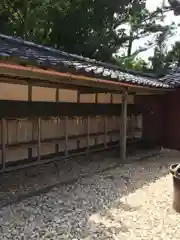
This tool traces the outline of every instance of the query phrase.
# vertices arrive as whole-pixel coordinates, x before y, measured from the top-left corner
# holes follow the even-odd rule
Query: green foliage
[[[7,34],[21,37],[25,39],[34,41],[38,43],[50,45],[50,46],[60,48],[63,46],[64,50],[76,53],[106,61],[110,61],[112,54],[121,46],[121,40],[116,31],[116,28],[121,20],[125,18],[127,14],[125,10],[132,0],[124,0],[120,1],[116,0],[111,1],[107,0],[43,0],[2,0],[0,3],[0,12],[1,32]]]
[[[116,60],[119,66],[123,68],[135,70],[141,72],[139,71],[145,72],[149,71],[149,67],[150,68],[147,62],[141,58],[139,57],[133,57],[133,56],[128,58],[124,56],[124,58],[122,55],[121,57],[117,57]]]
[[[141,0],[142,1],[134,1],[132,5],[129,9],[129,15],[125,22],[127,27],[128,27],[129,31],[126,31],[126,36],[125,34],[126,39],[125,44],[122,45],[124,54],[116,54],[115,58],[119,65],[137,70],[145,71],[149,71],[153,70],[155,73],[161,74],[167,66],[165,60],[167,53],[165,42],[166,42],[168,38],[172,36],[174,32],[175,26],[174,24],[170,25],[172,26],[164,25],[163,21],[164,19],[164,15],[161,9],[157,9],[157,10],[153,12],[149,12],[145,7],[145,1]],[[145,61],[137,57],[141,53],[151,48],[154,47],[154,56],[149,59],[151,64],[146,63]],[[144,46],[141,46],[133,52],[133,47],[137,40],[142,39],[149,36],[153,36],[157,38],[152,38],[152,40],[148,40]],[[120,29],[124,28],[123,24]]]
[[[154,56],[148,59],[151,61],[152,68],[154,72],[158,74],[163,74],[167,72],[170,65],[170,59],[172,54],[169,52],[168,51],[166,46],[166,42],[169,37],[172,36],[171,30],[170,28],[166,28],[162,33],[157,36],[156,41],[156,46],[154,50]]]
[[[167,54],[165,60],[167,66],[169,67],[173,66],[174,67],[180,67],[180,43],[178,40],[172,47],[172,48]]]
[[[157,10],[153,12],[149,12],[146,8],[145,6],[146,2],[145,0],[139,0],[141,1],[134,0],[128,10],[129,14],[128,13],[127,18],[125,21],[126,27],[130,30],[126,31],[126,39],[125,44],[121,47],[123,47],[128,50],[127,51],[127,57],[132,56],[136,56],[141,52],[145,51],[154,45],[154,42],[152,41],[147,42],[146,46],[142,47],[140,47],[137,51],[133,52],[132,51],[134,42],[137,40],[142,39],[151,35],[152,34],[159,34],[163,32],[167,27],[160,24],[163,20],[164,19],[163,14],[161,9],[157,9]],[[123,29],[125,25],[121,25],[119,29]]]
[[[162,9],[158,9],[151,13],[145,8],[146,0],[91,0],[4,0],[0,0],[0,15],[1,33],[9,35],[21,37],[23,39],[33,41],[40,44],[47,45],[70,52],[84,55],[85,56],[108,62],[113,61],[112,55],[120,49],[125,49],[125,55],[121,56],[116,56],[117,63],[122,66],[128,68],[145,71],[150,68],[148,64],[136,56],[141,52],[155,45],[156,47],[154,57],[150,60],[154,71],[163,71],[164,67],[174,61],[180,62],[179,58],[180,54],[177,48],[167,55],[164,51],[165,47],[162,45],[163,41],[163,36],[170,36],[168,32],[171,27],[160,24],[163,19]],[[134,52],[132,50],[135,41],[148,36],[153,33],[157,35],[157,42],[149,41],[145,47],[141,47]],[[159,64],[159,59],[167,62],[163,65]]]

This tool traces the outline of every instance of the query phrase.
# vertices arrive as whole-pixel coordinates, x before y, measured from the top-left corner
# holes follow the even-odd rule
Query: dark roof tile
[[[19,57],[19,59],[26,60],[29,64],[33,63],[40,67],[46,67],[53,68],[57,71],[65,71],[77,74],[83,73],[81,74],[85,75],[105,79],[116,81],[120,81],[138,85],[159,88],[172,88],[172,85],[167,82],[159,81],[151,77],[142,75],[139,73],[127,70],[128,69],[122,69],[118,66],[97,61],[95,59],[91,59],[80,56],[51,48],[39,45],[32,42],[28,42],[21,39],[11,37],[0,34],[0,57]]]
[[[179,87],[180,85],[180,67],[176,67],[178,68],[175,68],[168,73],[168,74],[161,78],[160,79],[161,82],[167,84],[168,84],[175,87]]]

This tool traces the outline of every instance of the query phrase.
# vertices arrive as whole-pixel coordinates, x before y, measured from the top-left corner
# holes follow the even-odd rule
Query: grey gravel
[[[74,165],[73,172],[75,177],[82,173],[87,175],[76,181],[70,183],[57,185],[49,191],[40,195],[25,199],[17,203],[9,205],[0,209],[0,239],[42,239],[95,240],[106,240],[110,239],[117,240],[141,240],[180,239],[180,232],[179,215],[172,208],[172,178],[168,171],[169,166],[171,163],[179,161],[180,153],[175,151],[161,150],[161,154],[147,159],[143,161],[133,161],[137,156],[129,158],[126,164],[117,164],[119,160],[117,157],[102,156],[99,160],[95,161],[83,162],[82,166],[71,162],[67,165]],[[14,185],[14,191],[18,194],[26,192],[30,190],[31,192],[35,181],[39,187],[52,183],[56,183],[62,180],[61,174],[62,170],[57,167],[55,176],[49,179],[42,178],[42,174],[37,174],[32,180],[31,184],[20,184],[21,177],[17,178],[17,173],[2,176],[0,180],[2,184],[0,198],[5,201],[4,195],[9,200],[12,195],[12,184],[15,179],[19,179],[18,184]],[[72,172],[66,172],[62,175],[70,178]],[[7,182],[8,187],[7,191],[3,191]],[[18,173],[22,177],[24,173]],[[26,189],[27,185],[31,187]],[[11,177],[11,181],[7,176]],[[67,166],[64,171],[68,169]]]

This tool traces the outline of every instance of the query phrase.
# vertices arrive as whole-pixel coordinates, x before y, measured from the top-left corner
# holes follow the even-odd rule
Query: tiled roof
[[[161,82],[167,84],[171,85],[175,87],[176,87],[180,86],[180,67],[176,67],[178,68],[175,68],[168,73],[168,74],[161,78],[160,79]]]
[[[19,63],[25,63],[37,66],[41,68],[51,68],[57,71],[62,72],[66,72],[81,75],[89,76],[93,78],[98,78],[115,81],[154,88],[163,88],[165,89],[172,88],[172,85],[152,78],[152,77],[142,75],[139,73],[123,69],[115,65],[105,63],[73,54],[40,45],[30,42],[24,41],[21,39],[7,36],[0,34],[0,58],[5,59],[11,59],[11,58]]]

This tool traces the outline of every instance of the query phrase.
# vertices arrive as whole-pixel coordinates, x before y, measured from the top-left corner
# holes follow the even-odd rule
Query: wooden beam
[[[110,90],[112,89],[109,90],[105,89],[101,88],[103,89],[99,88],[91,88],[87,89],[89,88],[83,88],[85,89],[81,88],[80,90],[81,94],[86,94],[101,93],[105,93],[103,94],[112,93],[122,93],[123,92],[123,88],[120,92],[120,90]]]
[[[127,131],[127,107],[128,93],[129,92],[125,91],[122,96],[122,101],[121,118],[121,122],[120,126],[121,124],[120,133],[120,157],[122,162],[124,162],[126,159],[126,147]]]
[[[37,79],[49,82],[61,84],[70,84],[78,86],[82,86],[86,87],[95,88],[106,89],[108,92],[113,91],[121,91],[126,88],[128,88],[133,92],[142,91],[147,90],[151,92],[157,91],[161,91],[165,92],[170,90],[168,89],[164,89],[146,86],[142,86],[129,83],[125,83],[121,81],[115,81],[98,78],[89,77],[81,75],[76,75],[72,73],[68,73],[58,72],[54,70],[45,70],[32,66],[22,66],[8,63],[4,62],[0,62],[0,74],[8,76],[19,77],[27,78],[32,79]]]
[[[59,78],[61,79],[54,78],[50,76],[45,78],[43,77],[39,77],[35,75],[31,76],[31,74],[27,75],[28,74],[19,74],[21,75],[6,73],[5,71],[3,74],[0,68],[0,82],[18,84],[23,85],[27,85],[29,84],[33,86],[39,86],[51,88],[56,88],[74,90],[79,90],[82,94],[103,93],[121,93],[126,89],[122,86],[120,86],[116,85],[114,81],[110,81],[111,83],[106,84],[106,80],[103,84],[98,82],[92,81],[83,81],[83,82],[77,79],[76,79],[75,83],[70,77],[70,79],[63,77]],[[166,92],[173,91],[173,90],[158,88],[160,89],[131,85],[134,87],[129,88],[129,94],[135,92],[139,94],[144,94],[152,95],[165,94]]]
[[[102,91],[101,88],[84,86],[77,85],[65,83],[49,82],[45,80],[40,80],[35,78],[33,79],[26,77],[25,77],[5,76],[1,74],[0,75],[0,83],[6,83],[18,85],[22,85],[24,86],[28,85],[32,87],[40,87],[65,89],[66,90],[74,90],[78,91],[82,94],[90,94],[98,92],[103,93],[108,93],[107,89],[102,89]],[[114,92],[113,90],[112,92]]]

